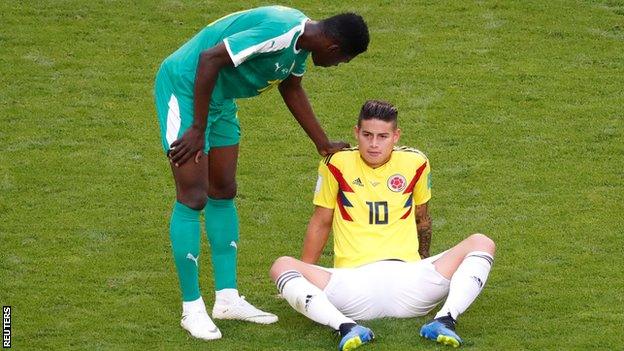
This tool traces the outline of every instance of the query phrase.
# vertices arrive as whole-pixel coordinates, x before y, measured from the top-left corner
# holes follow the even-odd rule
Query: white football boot
[[[246,301],[244,295],[236,299],[233,303],[223,304],[215,302],[212,312],[212,317],[215,319],[222,319],[239,320],[262,324],[270,324],[278,321],[278,317],[271,313],[260,310]]]
[[[190,335],[196,338],[204,340],[211,340],[220,339],[222,335],[219,329],[213,322],[205,310],[201,311],[196,311],[187,313],[182,315],[181,326],[190,333]]]

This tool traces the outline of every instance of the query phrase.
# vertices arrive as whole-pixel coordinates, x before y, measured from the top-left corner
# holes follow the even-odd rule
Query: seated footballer
[[[340,151],[324,158],[320,163],[314,198],[315,209],[308,226],[303,248],[302,261],[289,257],[279,257],[272,266],[270,274],[280,293],[294,309],[314,321],[337,330],[341,337],[338,350],[351,350],[374,339],[373,332],[355,321],[387,317],[409,318],[426,315],[444,299],[444,303],[433,319],[422,326],[419,335],[443,344],[458,347],[463,341],[455,332],[456,320],[472,303],[482,290],[492,265],[495,249],[494,241],[482,234],[473,234],[453,247],[439,254],[429,257],[431,222],[427,206],[431,193],[430,168],[429,161],[423,153],[415,149],[395,146],[401,134],[397,124],[398,110],[388,102],[371,100],[362,106],[355,131],[358,147]],[[334,268],[325,268],[315,265],[328,239],[331,230],[334,235]]]

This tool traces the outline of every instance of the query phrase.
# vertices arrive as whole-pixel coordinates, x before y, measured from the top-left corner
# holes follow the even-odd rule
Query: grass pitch
[[[254,304],[279,314],[280,323],[265,327],[237,322],[218,322],[225,338],[209,343],[192,340],[179,326],[179,294],[166,229],[174,192],[170,171],[161,150],[152,95],[153,78],[160,61],[209,22],[225,14],[265,3],[234,1],[0,1],[0,196],[0,303],[13,306],[13,348],[20,350],[140,350],[331,350],[338,345],[329,330],[305,319],[280,300],[266,273],[273,259],[281,255],[298,255],[311,206],[318,156],[275,92],[239,103],[242,129],[238,206],[241,220],[240,289]],[[431,209],[434,222],[433,252],[443,250],[473,232],[487,232],[498,244],[497,259],[484,292],[459,322],[458,332],[473,350],[611,350],[623,348],[624,286],[622,277],[624,218],[624,1],[521,1],[430,2],[368,1],[291,2],[314,20],[349,9],[361,13],[369,24],[372,37],[369,51],[351,63],[332,69],[309,68],[304,83],[316,112],[331,137],[353,141],[351,128],[364,99],[386,99],[399,106],[403,143],[424,150],[432,162],[434,188]],[[428,350],[441,349],[416,334],[425,317],[403,320],[392,319],[369,322],[379,339],[368,350]],[[204,239],[200,282],[208,303],[213,301],[210,265]],[[330,250],[326,250],[322,263],[331,263]]]

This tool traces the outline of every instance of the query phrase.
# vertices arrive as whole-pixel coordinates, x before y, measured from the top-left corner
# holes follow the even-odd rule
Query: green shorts
[[[176,91],[174,86],[166,71],[161,68],[156,77],[154,93],[163,149],[167,154],[172,143],[183,135],[186,130],[192,125],[194,108],[192,94]],[[207,125],[205,132],[205,143],[204,152],[207,153],[213,147],[229,146],[238,144],[240,140],[240,127],[237,112],[237,105],[233,99],[226,99],[216,100],[212,99],[210,103]]]

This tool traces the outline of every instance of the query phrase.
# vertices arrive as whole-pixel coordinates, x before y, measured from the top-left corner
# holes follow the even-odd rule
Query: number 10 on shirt
[[[388,205],[386,201],[374,202],[367,202],[366,203],[369,209],[369,224],[388,224]]]

